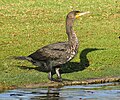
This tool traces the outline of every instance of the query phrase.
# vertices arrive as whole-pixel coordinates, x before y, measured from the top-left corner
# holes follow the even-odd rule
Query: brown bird
[[[61,42],[50,44],[39,49],[33,53],[28,56],[24,56],[14,57],[15,59],[22,60],[26,60],[30,62],[34,65],[39,66],[41,68],[45,69],[48,73],[48,79],[52,81],[54,81],[53,77],[54,71],[53,73],[54,69],[56,73],[58,78],[58,81],[62,81],[61,75],[59,71],[61,65],[64,64],[74,58],[78,51],[78,45],[79,47],[78,39],[74,31],[73,30],[73,24],[75,19],[80,17],[81,16],[89,13],[89,10],[88,12],[72,11],[68,13],[66,19],[66,32],[68,36],[68,41],[64,42]]]

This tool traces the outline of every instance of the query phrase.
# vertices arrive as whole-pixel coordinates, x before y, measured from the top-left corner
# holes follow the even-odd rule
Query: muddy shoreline
[[[38,88],[49,87],[53,87],[53,88],[57,87],[61,87],[71,85],[81,85],[85,84],[83,85],[88,84],[96,84],[103,83],[116,82],[120,82],[120,76],[116,76],[118,77],[108,77],[100,78],[90,79],[79,81],[81,80],[77,81],[76,80],[74,81],[70,81],[56,82],[41,83],[31,84],[25,84],[21,86],[4,86],[0,85],[0,91],[9,90],[10,89],[25,88]]]

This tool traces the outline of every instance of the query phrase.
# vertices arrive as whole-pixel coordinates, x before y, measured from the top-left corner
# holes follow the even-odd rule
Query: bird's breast
[[[68,49],[69,55],[67,57],[67,61],[69,61],[73,59],[77,53],[78,51],[78,44],[71,46],[69,50]]]
[[[74,56],[77,54],[74,52],[75,51],[71,52],[70,56],[67,56],[67,61],[69,61],[74,58]]]

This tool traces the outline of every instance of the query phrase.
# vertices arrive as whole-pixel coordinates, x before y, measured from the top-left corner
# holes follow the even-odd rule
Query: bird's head
[[[67,18],[74,19],[78,18],[83,15],[89,14],[90,12],[89,11],[85,12],[76,11],[72,11],[68,13]]]

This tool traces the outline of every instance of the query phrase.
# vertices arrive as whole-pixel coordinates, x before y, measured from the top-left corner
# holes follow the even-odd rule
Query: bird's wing
[[[64,56],[66,52],[68,47],[68,43],[66,42],[58,42],[60,43],[56,43],[48,45],[39,49],[35,52],[28,56],[35,60],[41,61],[42,60],[55,59],[59,59],[63,56]]]

